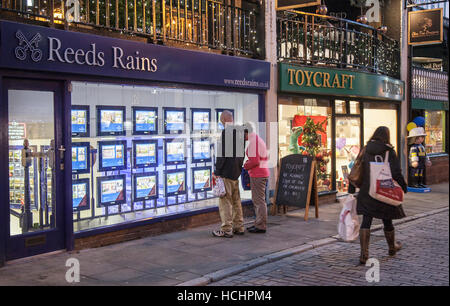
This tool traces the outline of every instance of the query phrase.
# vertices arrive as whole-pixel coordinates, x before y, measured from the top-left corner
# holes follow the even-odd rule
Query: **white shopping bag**
[[[385,159],[384,162],[381,156],[375,156],[375,162],[370,162],[370,183],[369,196],[381,202],[395,206],[402,204],[404,197],[404,193],[402,189],[398,183],[392,178],[389,161],[389,151],[386,151]]]
[[[224,183],[222,178],[220,177],[216,177],[214,178],[213,179],[213,192],[214,196],[220,197],[224,197],[226,195],[226,191]]]
[[[353,241],[357,239],[359,235],[360,226],[356,211],[356,198],[351,194],[346,197],[340,201],[343,207],[340,214],[339,218],[338,229],[338,233],[340,238],[345,241]]]

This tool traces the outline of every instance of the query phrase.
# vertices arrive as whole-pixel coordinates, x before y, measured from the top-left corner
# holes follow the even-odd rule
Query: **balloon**
[[[414,128],[418,128],[417,127],[416,123],[412,122],[410,122],[409,124],[408,122],[407,129],[408,133],[410,131]]]
[[[425,118],[421,116],[419,116],[415,118],[414,117],[413,121],[417,126],[418,127],[424,127],[425,123]]]

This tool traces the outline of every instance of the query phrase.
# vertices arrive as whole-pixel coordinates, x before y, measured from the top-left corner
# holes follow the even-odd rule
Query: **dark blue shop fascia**
[[[203,85],[245,89],[266,90],[270,88],[270,63],[264,61],[174,48],[152,44],[143,43],[88,34],[4,21],[0,21],[0,67],[30,71],[42,71],[128,79]]]

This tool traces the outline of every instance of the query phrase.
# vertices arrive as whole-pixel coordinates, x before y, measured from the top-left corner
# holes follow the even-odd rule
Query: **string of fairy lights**
[[[144,33],[150,35],[156,34],[158,38],[178,40],[183,42],[223,49],[232,49],[249,53],[258,48],[258,37],[256,29],[257,23],[257,6],[245,9],[228,5],[225,0],[79,0],[80,22],[113,29],[123,33],[131,34],[136,33]],[[24,10],[49,18],[51,0],[26,0],[27,4],[25,9],[21,6],[14,9]],[[53,14],[56,23],[64,22],[65,1],[55,0]]]

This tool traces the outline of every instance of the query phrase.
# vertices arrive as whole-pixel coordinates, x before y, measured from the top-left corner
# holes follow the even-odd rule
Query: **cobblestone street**
[[[359,264],[359,241],[352,243],[338,242],[283,259],[224,279],[209,285],[214,286],[269,286],[332,285],[378,285],[382,286],[401,285],[449,285],[449,215],[448,210],[440,213],[396,226],[397,239],[403,243],[403,249],[394,257],[388,257],[387,252],[387,244],[385,240],[383,230],[372,232],[369,257],[377,259],[379,263],[380,278],[378,283],[366,281],[366,274],[370,268]]]

